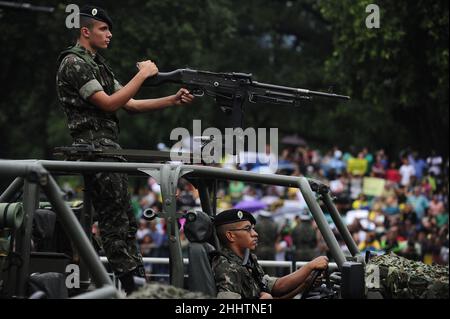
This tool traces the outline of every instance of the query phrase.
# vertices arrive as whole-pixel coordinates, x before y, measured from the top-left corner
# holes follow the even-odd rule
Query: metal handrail
[[[289,261],[263,260],[258,260],[258,263],[263,267],[276,267],[289,268],[291,274],[293,271],[292,267],[292,263],[293,262]],[[169,257],[143,257],[143,262],[146,263],[157,264],[161,264],[165,265],[169,264]],[[328,265],[330,271],[336,271],[339,269],[337,263],[333,262]],[[296,269],[300,268],[306,265],[309,262],[303,261],[296,261],[295,264]],[[100,261],[105,264],[109,263],[106,256],[100,256]],[[189,264],[189,258],[183,258],[183,262],[185,265]],[[155,276],[159,274],[151,274]],[[162,273],[158,275],[163,275]]]
[[[261,174],[199,165],[138,163],[49,161],[45,160],[0,160],[0,175],[15,177],[23,177],[27,183],[33,184],[37,183],[56,206],[58,211],[62,216],[66,224],[72,225],[74,216],[69,207],[62,201],[60,192],[57,185],[49,173],[76,174],[88,174],[102,172],[118,172],[133,175],[141,175],[146,174],[155,178],[161,186],[163,199],[163,210],[160,217],[167,219],[170,258],[171,278],[171,283],[180,288],[183,284],[183,274],[182,267],[184,263],[179,239],[179,230],[176,223],[175,200],[176,186],[180,177],[200,179],[205,178],[235,180],[253,183],[258,183],[299,188],[330,251],[330,254],[340,269],[346,260],[337,240],[330,228],[318,201],[317,195],[323,196],[329,194],[329,187],[320,182],[303,177],[289,176],[270,174]],[[110,280],[102,268],[86,236],[82,236],[83,230],[77,222],[76,229],[68,226],[70,236],[75,238],[82,254],[83,259],[88,261],[97,286],[110,285]],[[18,178],[0,197],[8,197],[22,182]],[[350,251],[354,254],[358,252],[351,236],[344,236],[347,246],[351,246]],[[32,203],[25,211],[31,211],[37,202],[30,197],[28,202]],[[289,262],[285,266],[268,261],[272,265],[289,268],[296,267]],[[348,232],[338,220],[338,230]],[[25,278],[26,267],[21,268],[21,279]],[[38,191],[30,190],[25,195],[36,195]],[[26,254],[29,243],[22,249]],[[260,263],[264,267],[264,260]],[[329,204],[334,205],[330,200]]]

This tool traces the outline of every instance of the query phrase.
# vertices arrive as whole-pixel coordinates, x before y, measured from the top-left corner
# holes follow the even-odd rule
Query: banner
[[[381,196],[384,190],[385,186],[386,180],[381,178],[365,177],[363,179],[363,192],[365,195],[378,197]]]
[[[368,162],[366,159],[350,158],[347,163],[347,171],[353,175],[355,175],[364,176],[367,171],[368,166]]]

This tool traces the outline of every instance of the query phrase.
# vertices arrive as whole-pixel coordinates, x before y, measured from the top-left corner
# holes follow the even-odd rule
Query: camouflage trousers
[[[131,271],[144,264],[138,248],[136,239],[137,223],[130,204],[130,195],[128,191],[128,175],[117,173],[102,172],[94,175],[92,181],[92,199],[94,208],[97,214],[99,227],[103,248],[113,271],[118,275]]]

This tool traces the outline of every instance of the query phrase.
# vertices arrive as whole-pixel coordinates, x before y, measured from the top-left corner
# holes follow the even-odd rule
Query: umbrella
[[[241,201],[234,206],[235,209],[241,209],[250,212],[254,212],[259,210],[264,209],[267,207],[267,204],[259,200],[243,200],[245,201]]]
[[[294,164],[290,162],[285,161],[283,162],[279,162],[277,166],[277,171],[283,171],[292,172],[296,170],[297,168],[298,167]]]
[[[307,144],[305,140],[297,135],[288,135],[290,136],[286,136],[280,141],[284,144],[299,146],[307,146]]]
[[[305,208],[301,207],[289,206],[283,206],[275,211],[275,214],[278,215],[288,214],[299,215],[302,213]]]
[[[274,174],[275,172],[275,170],[271,169],[269,166],[265,165],[260,165],[262,166],[258,166],[251,169],[251,172],[259,173],[260,174]]]
[[[279,196],[272,196],[268,195],[263,197],[262,196],[261,201],[268,205],[271,205],[279,200]]]

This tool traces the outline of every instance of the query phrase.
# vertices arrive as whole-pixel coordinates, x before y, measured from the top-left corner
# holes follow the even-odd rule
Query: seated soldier
[[[231,209],[218,214],[215,218],[214,223],[219,239],[222,245],[221,251],[212,253],[212,267],[216,284],[218,298],[243,298],[247,299],[251,298],[268,299],[288,295],[305,282],[313,270],[326,270],[328,266],[328,261],[327,257],[323,256],[318,257],[296,271],[283,277],[277,278],[266,275],[258,263],[255,255],[248,252],[255,250],[258,240],[258,234],[254,229],[256,222],[255,218],[249,213],[243,210]]]

